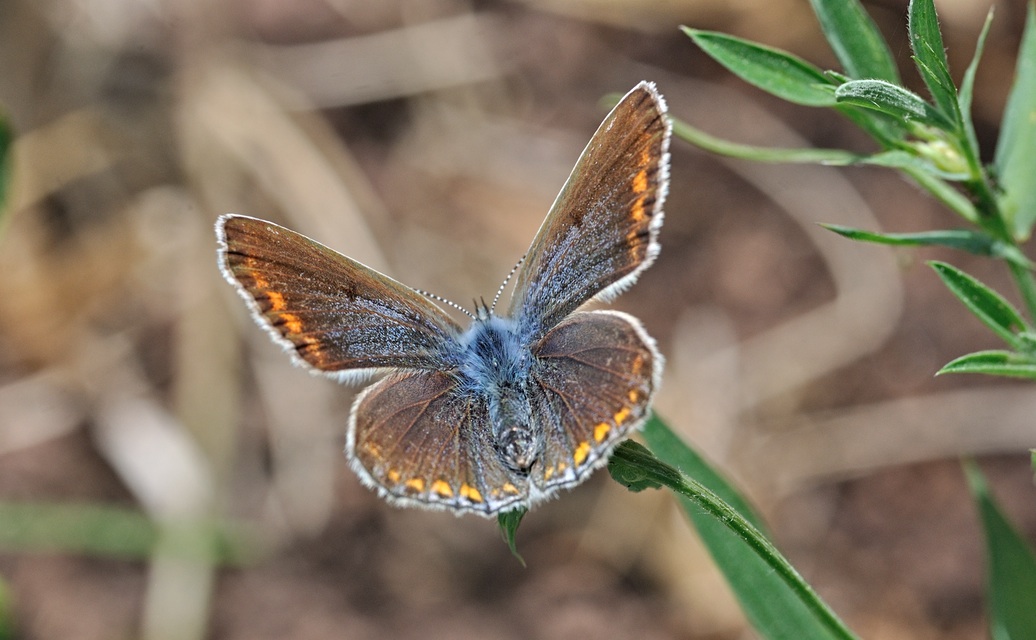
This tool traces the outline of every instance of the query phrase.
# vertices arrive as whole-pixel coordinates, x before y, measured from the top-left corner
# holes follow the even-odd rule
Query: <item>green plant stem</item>
[[[1030,270],[1021,265],[1008,261],[1007,264],[1023,299],[1030,322],[1036,323],[1036,280]]]
[[[833,637],[848,640],[855,640],[856,636],[825,603],[765,535],[706,486],[675,468],[662,462],[646,449],[627,442],[618,448],[613,456],[639,471],[646,482],[665,486],[692,501],[706,512],[719,520],[738,536],[790,587],[831,633]]]

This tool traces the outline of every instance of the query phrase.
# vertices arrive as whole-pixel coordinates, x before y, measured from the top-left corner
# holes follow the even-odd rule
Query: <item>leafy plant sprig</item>
[[[861,154],[839,149],[773,149],[734,144],[714,137],[681,122],[674,127],[675,134],[696,145],[719,154],[766,162],[812,162],[833,165],[872,164],[899,170],[965,220],[970,227],[911,234],[885,233],[828,225],[831,230],[855,240],[897,245],[938,245],[1003,260],[1015,282],[1028,318],[1007,326],[986,321],[1004,304],[1002,297],[977,280],[941,263],[931,264],[953,293],[1009,344],[1006,351],[971,354],[950,362],[940,373],[974,372],[1036,379],[1036,345],[1031,324],[1036,317],[1036,284],[1032,264],[1021,249],[1036,223],[1036,85],[1036,12],[1030,3],[1016,71],[992,165],[983,165],[971,115],[975,78],[994,12],[990,11],[958,90],[951,76],[933,0],[910,1],[908,29],[914,64],[930,95],[928,101],[902,84],[887,44],[856,0],[811,0],[823,30],[845,70],[823,70],[790,53],[720,33],[684,28],[685,33],[707,54],[743,80],[778,97],[800,105],[835,109],[870,134],[880,149],[875,153]]]

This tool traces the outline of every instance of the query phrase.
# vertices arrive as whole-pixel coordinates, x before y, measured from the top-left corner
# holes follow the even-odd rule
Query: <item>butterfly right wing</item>
[[[219,260],[222,273],[247,302],[257,322],[303,366],[345,380],[366,370],[393,368],[435,370],[449,366],[443,353],[461,331],[456,323],[424,295],[306,237],[272,223],[244,216],[222,215],[215,228],[220,242]]]
[[[528,504],[529,479],[506,468],[501,462],[493,443],[485,400],[474,394],[462,392],[458,379],[447,371],[397,372],[371,386],[357,398],[348,424],[346,452],[353,468],[364,483],[394,504],[430,508],[448,508],[487,517]]]

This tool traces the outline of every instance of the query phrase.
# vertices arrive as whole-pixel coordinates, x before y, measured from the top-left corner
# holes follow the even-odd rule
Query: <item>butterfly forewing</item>
[[[488,515],[524,504],[528,494],[528,479],[503,467],[490,438],[486,403],[475,395],[460,393],[455,377],[443,372],[396,373],[373,385],[358,398],[352,414],[347,440],[347,453],[360,477],[386,497],[401,504],[448,508]]]
[[[541,335],[593,296],[612,296],[633,282],[640,271],[650,265],[658,251],[657,236],[662,220],[662,207],[668,184],[668,150],[670,126],[665,116],[665,103],[651,83],[642,82],[623,98],[604,121],[587,146],[537,234],[518,274],[509,315],[518,318],[531,336]]]
[[[548,332],[532,349],[537,361],[532,375],[534,384],[543,392],[536,394],[541,400],[539,410],[545,436],[543,456],[531,479],[540,489],[576,484],[589,472],[602,464],[616,444],[643,423],[647,416],[651,398],[659,382],[662,360],[653,343],[633,317],[614,311],[576,312]]]
[[[221,217],[216,228],[221,241],[220,264],[225,277],[236,286],[248,302],[256,319],[270,330],[275,340],[291,351],[297,362],[318,370],[347,376],[351,371],[378,368],[436,369],[444,367],[444,351],[460,330],[454,322],[423,295],[316,242],[280,226],[250,217],[230,215]]]

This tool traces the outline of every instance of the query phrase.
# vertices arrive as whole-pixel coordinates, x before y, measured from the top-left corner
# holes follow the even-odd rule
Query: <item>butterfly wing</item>
[[[298,364],[345,380],[366,370],[383,368],[440,369],[445,365],[444,349],[461,330],[446,314],[423,295],[316,242],[272,223],[244,216],[226,215],[217,220],[216,231],[220,242],[219,261],[223,275],[247,301],[258,323],[268,329],[274,340],[286,348]]]
[[[531,481],[539,492],[580,483],[591,471],[603,465],[618,442],[640,427],[647,418],[652,397],[659,383],[663,361],[654,344],[635,318],[617,311],[576,312],[548,332],[532,349],[537,361],[532,374],[533,383],[538,390],[534,395],[536,410],[545,433],[545,445],[540,464],[534,467]]]
[[[405,506],[445,508],[488,516],[526,504],[528,495],[528,479],[509,470],[502,465],[492,443],[486,402],[473,394],[459,393],[457,379],[446,372],[399,372],[376,383],[359,396],[352,411],[347,438],[347,455],[354,469],[364,482],[392,502]]]
[[[592,297],[612,298],[633,283],[641,271],[651,264],[660,249],[656,239],[662,222],[662,206],[668,186],[668,149],[670,130],[664,102],[652,83],[642,82],[627,94],[608,115],[583,152],[530,247],[516,281],[509,316],[517,318],[529,336],[538,337]]]

